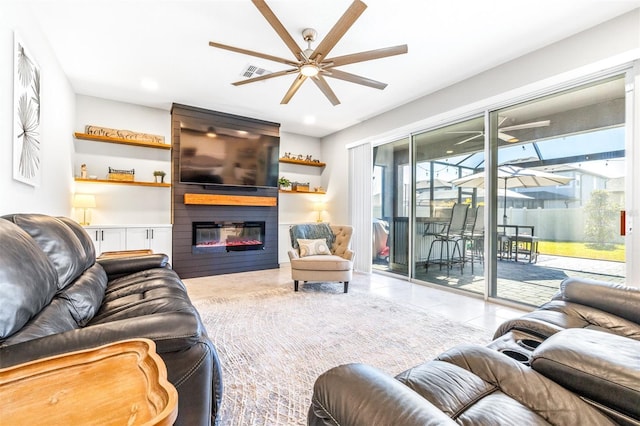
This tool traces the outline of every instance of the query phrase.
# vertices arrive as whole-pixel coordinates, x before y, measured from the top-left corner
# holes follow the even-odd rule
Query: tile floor
[[[492,332],[505,320],[523,315],[527,311],[482,300],[481,298],[410,282],[383,274],[377,273],[368,274],[354,273],[354,278],[349,287],[351,290],[364,291],[402,303],[409,304],[432,313],[436,312],[454,321],[461,322],[485,329]],[[277,286],[289,286],[293,292],[293,283],[290,277],[289,264],[284,264],[278,269],[188,279],[184,280],[190,296],[193,300],[215,296],[215,284],[230,281],[266,284]],[[342,284],[335,285],[342,289]]]

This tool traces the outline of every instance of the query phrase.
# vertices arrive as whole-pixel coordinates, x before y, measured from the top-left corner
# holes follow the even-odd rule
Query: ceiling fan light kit
[[[383,83],[333,68],[340,66],[407,53],[408,49],[406,44],[330,58],[328,56],[330,52],[368,6],[359,0],[355,0],[316,48],[312,50],[311,43],[317,38],[317,31],[312,28],[305,28],[302,32],[302,37],[307,43],[307,49],[301,49],[264,0],[252,0],[253,3],[287,46],[296,59],[292,60],[209,41],[210,46],[226,50],[272,61],[287,65],[292,68],[242,80],[232,83],[236,86],[292,74],[297,74],[295,79],[280,103],[286,105],[309,77],[326,97],[334,106],[341,103],[330,87],[324,77],[329,77],[382,90],[388,85]]]
[[[310,64],[305,64],[300,67],[300,73],[305,76],[307,77],[311,77],[315,76],[319,73],[319,69],[316,65]]]

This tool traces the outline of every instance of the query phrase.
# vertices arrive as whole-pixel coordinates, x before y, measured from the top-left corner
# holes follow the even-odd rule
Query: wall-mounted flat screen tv
[[[210,128],[206,131],[181,128],[180,140],[179,170],[181,183],[207,185],[222,185],[264,187],[277,187],[279,171],[279,137],[275,136],[253,133],[241,130],[218,128]]]

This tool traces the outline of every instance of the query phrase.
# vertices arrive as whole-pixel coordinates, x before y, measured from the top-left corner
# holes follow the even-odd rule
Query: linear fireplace
[[[264,249],[265,233],[265,221],[246,221],[244,222],[192,222],[192,253],[196,254],[201,253],[208,253],[226,251],[236,251],[259,250]]]

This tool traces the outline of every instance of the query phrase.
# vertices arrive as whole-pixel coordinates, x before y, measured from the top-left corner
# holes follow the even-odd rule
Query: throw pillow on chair
[[[325,239],[297,239],[299,247],[300,257],[303,257],[315,255],[327,255],[331,254]]]

